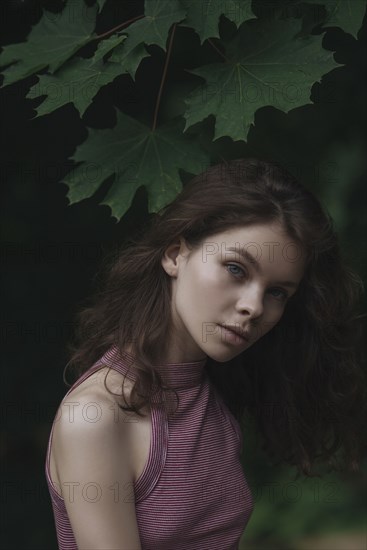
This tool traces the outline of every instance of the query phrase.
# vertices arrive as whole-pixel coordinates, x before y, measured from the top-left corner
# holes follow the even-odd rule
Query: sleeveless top
[[[240,425],[225,404],[204,370],[206,359],[194,362],[170,363],[156,367],[179,395],[179,406],[173,417],[167,414],[163,404],[151,406],[151,442],[149,456],[143,472],[134,484],[133,489],[137,520],[142,550],[238,550],[239,541],[254,508],[254,500],[245,478],[240,460],[243,440]],[[58,495],[50,476],[49,463],[54,420],[49,439],[45,466],[46,478],[51,499],[58,541],[60,550],[78,550],[63,499]],[[106,365],[131,378],[135,379],[128,368],[135,358],[128,352],[120,353],[117,346],[113,346],[72,385],[67,394],[95,371]]]

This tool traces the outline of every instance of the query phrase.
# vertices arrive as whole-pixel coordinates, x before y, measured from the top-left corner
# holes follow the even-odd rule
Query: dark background
[[[67,390],[61,378],[67,359],[65,345],[72,333],[74,312],[77,304],[91,292],[96,272],[105,253],[123,243],[148,217],[145,191],[140,189],[125,217],[117,224],[108,207],[98,205],[108,187],[108,181],[90,199],[68,206],[67,186],[59,182],[73,164],[68,158],[86,137],[86,126],[101,128],[115,125],[114,104],[132,116],[152,117],[166,54],[156,46],[147,48],[154,58],[143,60],[134,82],[125,74],[106,89],[101,90],[82,120],[72,103],[47,116],[32,120],[38,100],[26,100],[25,95],[38,78],[33,76],[0,90],[2,124],[1,199],[1,252],[3,287],[1,315],[2,357],[2,456],[4,460],[2,484],[2,547],[34,550],[57,549],[51,504],[45,479],[44,466],[47,441],[56,409]],[[334,217],[346,260],[366,282],[366,218],[365,214],[366,196],[365,132],[366,126],[366,17],[357,41],[339,29],[326,30],[323,46],[336,52],[335,59],[346,66],[330,73],[312,88],[313,103],[285,114],[270,107],[258,110],[247,143],[222,138],[212,146],[212,161],[251,155],[281,161],[318,195]],[[298,538],[320,533],[324,538],[334,531],[364,532],[365,486],[360,479],[343,480],[337,476],[321,478],[318,488],[305,480],[300,496],[285,492],[293,472],[288,468],[273,468],[259,450],[248,451],[244,461],[248,479],[258,497],[256,510],[246,532],[246,549],[252,540],[256,548],[294,548]],[[197,47],[195,34],[189,29],[177,29],[159,119],[163,121],[181,104],[180,80],[187,81],[187,74],[181,69],[196,67],[190,56],[190,45]],[[14,1],[3,2],[1,9],[1,44],[6,45],[24,40],[41,15],[43,8],[59,10],[63,2]],[[143,1],[108,1],[96,31],[102,32],[143,12]],[[201,127],[204,136],[213,136],[213,121],[210,116]],[[203,59],[214,55],[205,43],[202,48]],[[246,437],[249,450],[257,435],[250,433]],[[267,488],[274,483],[277,491],[271,494]],[[221,18],[221,31],[229,24]],[[189,178],[182,172],[183,182]]]

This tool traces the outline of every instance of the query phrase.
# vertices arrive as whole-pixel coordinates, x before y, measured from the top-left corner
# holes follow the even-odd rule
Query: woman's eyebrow
[[[250,262],[254,267],[256,271],[257,272],[261,272],[261,268],[260,265],[257,260],[248,250],[239,248],[237,247],[229,247],[225,250],[235,252],[239,254],[246,260]],[[283,286],[285,286],[293,288],[297,288],[298,284],[292,281],[278,281],[273,284],[275,284]]]
[[[261,272],[261,269],[259,264],[257,260],[250,252],[245,249],[242,249],[238,247],[229,247],[225,250],[235,252],[240,255],[246,260],[253,264],[254,267],[257,272]]]

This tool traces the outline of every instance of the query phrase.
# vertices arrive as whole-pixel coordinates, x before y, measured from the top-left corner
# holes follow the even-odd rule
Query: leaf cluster
[[[5,46],[0,57],[0,64],[4,77],[2,88],[37,74],[37,82],[31,86],[26,97],[38,103],[35,118],[48,115],[68,104],[73,104],[80,117],[84,117],[100,92],[120,77],[123,86],[127,78],[135,82],[137,71],[146,71],[150,60],[157,55],[157,48],[164,53],[165,61],[151,125],[120,110],[116,111],[116,123],[113,128],[99,129],[89,128],[87,139],[78,146],[71,159],[78,163],[62,180],[68,187],[68,198],[71,204],[91,196],[110,177],[111,185],[102,203],[109,206],[114,217],[119,220],[128,210],[139,187],[144,186],[147,192],[149,212],[156,212],[172,200],[182,188],[179,169],[195,175],[210,165],[211,143],[225,136],[235,141],[246,141],[257,111],[264,107],[273,107],[285,113],[311,103],[311,89],[324,75],[342,66],[334,60],[333,53],[323,47],[323,33],[326,27],[338,26],[356,38],[364,16],[366,5],[365,0],[284,0],[273,3],[270,10],[261,11],[262,0],[145,0],[143,13],[100,34],[95,31],[101,12],[109,9],[110,2],[99,0],[94,5],[87,5],[84,0],[68,0],[61,12],[55,13],[45,10],[40,20],[33,28],[24,42]],[[187,83],[181,87],[186,93],[180,98],[184,109],[172,110],[168,120],[157,125],[159,107],[171,56],[179,35],[182,42],[190,40],[195,66],[182,67]],[[315,9],[315,20],[320,28],[318,34],[306,28],[297,8]],[[212,141],[204,146],[199,129],[208,118],[214,120],[214,135]],[[88,57],[82,56],[88,44],[95,51]],[[232,32],[222,32],[225,24]],[[209,47],[212,55],[203,55]]]

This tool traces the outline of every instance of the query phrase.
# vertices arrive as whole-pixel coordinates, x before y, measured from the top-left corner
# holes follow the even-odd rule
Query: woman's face
[[[288,300],[295,293],[304,273],[305,263],[304,250],[288,236],[279,224],[270,222],[230,229],[217,234],[206,240],[193,253],[188,249],[183,239],[167,248],[161,264],[172,279],[172,298],[171,307],[174,326],[173,337],[170,347],[170,355],[165,362],[182,362],[199,360],[208,356],[219,362],[228,361],[248,348],[278,323],[282,316]],[[245,337],[240,337],[224,327],[231,326]]]

